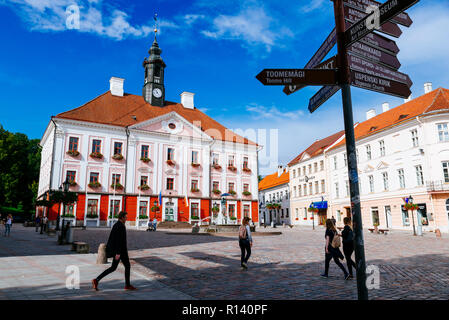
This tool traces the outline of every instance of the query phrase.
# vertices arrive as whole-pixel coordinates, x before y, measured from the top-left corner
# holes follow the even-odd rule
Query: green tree
[[[26,212],[33,211],[35,200],[37,196],[37,189],[39,177],[40,159],[41,153],[38,139],[29,140],[25,134],[19,133],[11,133],[7,131],[0,125],[0,206],[19,208]]]

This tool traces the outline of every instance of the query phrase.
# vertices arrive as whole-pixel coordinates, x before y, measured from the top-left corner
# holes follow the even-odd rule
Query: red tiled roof
[[[236,134],[202,112],[197,109],[186,109],[182,104],[166,101],[164,107],[153,106],[146,102],[142,96],[124,93],[124,96],[114,96],[109,91],[77,108],[58,114],[56,118],[76,120],[118,126],[124,127],[133,125],[171,112],[175,112],[190,122],[195,123],[200,122],[202,131],[208,130],[207,134],[212,137],[219,140],[240,142],[245,144],[256,145],[256,143],[251,141]]]
[[[267,175],[264,179],[259,182],[259,190],[263,190],[267,189],[284,184],[289,182],[289,173],[284,169],[283,173],[278,177],[278,172],[276,172],[270,175]]]
[[[449,111],[449,89],[439,88],[401,105],[380,114],[357,125],[354,130],[356,140],[358,140],[392,127],[421,115],[441,111]],[[331,148],[333,149],[345,145],[345,139],[341,139],[343,140]]]
[[[319,140],[316,141],[305,150],[292,160],[288,165],[288,166],[292,166],[300,161],[304,154],[308,154],[310,157],[314,157],[321,154],[326,148],[334,143],[341,137],[343,136],[344,132],[344,130],[334,134],[323,139]]]

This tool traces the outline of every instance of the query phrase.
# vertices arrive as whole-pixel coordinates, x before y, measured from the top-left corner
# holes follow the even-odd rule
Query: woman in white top
[[[12,223],[12,215],[10,214],[9,213],[6,220],[5,229],[5,236],[10,236],[10,231]]]
[[[249,258],[251,254],[251,249],[253,242],[252,238],[249,224],[250,218],[248,217],[244,217],[241,225],[239,231],[239,244],[241,251],[241,266],[246,269],[248,268],[247,263]]]

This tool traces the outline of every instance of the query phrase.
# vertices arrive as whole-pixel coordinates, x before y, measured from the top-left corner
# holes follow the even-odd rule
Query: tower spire
[[[154,42],[158,43],[157,42],[157,36],[158,28],[157,13],[155,13],[154,16]]]

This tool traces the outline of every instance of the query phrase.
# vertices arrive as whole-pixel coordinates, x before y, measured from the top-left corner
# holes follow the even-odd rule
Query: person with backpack
[[[113,257],[112,266],[106,270],[95,279],[92,280],[92,283],[94,290],[98,291],[98,285],[100,280],[107,275],[115,271],[121,260],[125,268],[125,290],[136,290],[136,288],[130,284],[130,264],[128,255],[125,223],[127,218],[127,212],[121,211],[118,215],[118,221],[114,225],[112,229],[106,246],[106,250],[107,258]]]
[[[248,217],[244,217],[242,221],[242,225],[239,228],[239,244],[241,251],[241,267],[245,269],[248,269],[247,263],[249,258],[251,254],[251,248],[253,244],[253,242],[250,229],[249,222],[251,219]]]
[[[325,272],[320,276],[328,278],[329,265],[332,258],[339,268],[344,272],[344,278],[345,280],[349,279],[349,275],[345,268],[339,260],[340,259],[344,259],[343,255],[339,248],[341,245],[341,241],[337,232],[334,224],[331,219],[326,219],[326,228],[325,237],[326,241],[325,252]]]
[[[352,266],[353,267],[357,270],[356,265],[354,261],[353,261],[351,257],[354,250],[354,238],[353,231],[351,227],[351,218],[349,217],[345,217],[343,221],[345,226],[342,232],[343,248],[344,255],[346,260],[350,278],[353,278]]]

